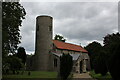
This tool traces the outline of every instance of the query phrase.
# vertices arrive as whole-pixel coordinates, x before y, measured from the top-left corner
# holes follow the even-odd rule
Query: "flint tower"
[[[53,32],[52,28],[52,24],[53,18],[50,16],[38,16],[36,19],[36,36],[35,51],[35,60],[34,67],[35,65],[34,70],[46,71],[50,70],[50,65],[49,67],[50,63],[50,53],[49,53],[52,48],[52,32],[53,34],[52,30]]]

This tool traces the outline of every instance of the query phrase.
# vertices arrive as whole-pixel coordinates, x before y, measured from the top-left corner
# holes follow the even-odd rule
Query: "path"
[[[97,79],[93,79],[89,74],[89,72],[85,73],[81,73],[83,74],[75,73],[73,74],[73,78],[79,78],[80,79],[81,77],[81,80],[95,80]]]

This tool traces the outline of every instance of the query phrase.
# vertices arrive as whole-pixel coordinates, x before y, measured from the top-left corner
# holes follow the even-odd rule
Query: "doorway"
[[[84,72],[83,71],[82,67],[83,69],[83,61],[81,59],[80,64],[80,73]]]

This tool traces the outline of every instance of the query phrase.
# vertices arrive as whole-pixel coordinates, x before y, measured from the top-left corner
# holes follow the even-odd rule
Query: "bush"
[[[3,65],[3,73],[5,74],[9,74],[9,70],[13,71],[13,74],[15,74],[15,72],[19,73],[16,71],[21,70],[19,69],[24,67],[24,66],[21,60],[21,59],[18,58],[14,56],[9,56],[4,60]]]
[[[120,44],[117,44],[115,47],[114,45],[115,49],[113,53],[114,54],[111,59],[110,64],[109,70],[111,75],[113,78],[113,80],[119,80],[120,66]]]
[[[94,69],[96,74],[99,73],[103,75],[104,77],[108,71],[106,63],[106,56],[104,52],[104,51],[101,50],[95,58],[94,63]]]
[[[72,56],[68,54],[63,54],[60,58],[60,75],[63,80],[66,80],[70,74],[70,73],[72,69],[73,61],[72,60]]]
[[[109,34],[104,37],[104,47],[106,51],[106,53],[108,57],[107,56],[106,60],[107,58],[108,68],[113,79],[114,80],[119,80],[120,66],[119,67],[120,63],[120,33],[115,33],[117,34],[112,33],[114,34]]]

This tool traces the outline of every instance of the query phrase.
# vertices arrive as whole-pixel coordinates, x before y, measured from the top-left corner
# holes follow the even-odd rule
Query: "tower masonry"
[[[49,69],[50,65],[49,67],[50,61],[50,54],[49,53],[52,48],[52,39],[53,27],[52,26],[53,22],[52,24],[53,18],[50,16],[38,16],[36,19],[36,36],[35,51],[35,59],[34,70],[39,70],[43,71],[41,70],[45,71],[49,70]]]

